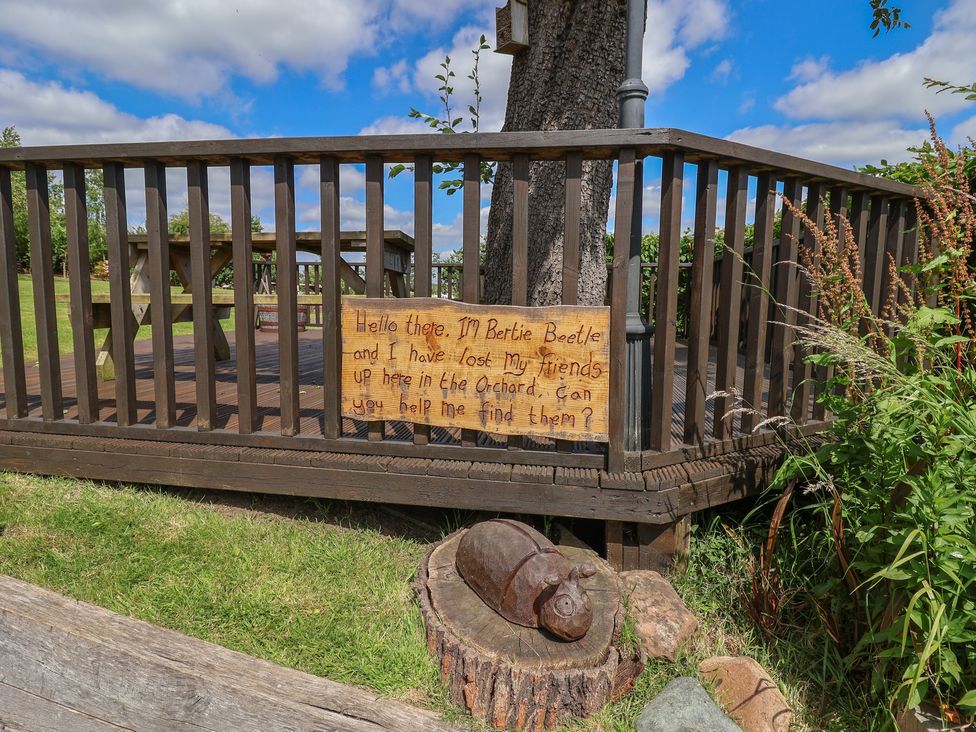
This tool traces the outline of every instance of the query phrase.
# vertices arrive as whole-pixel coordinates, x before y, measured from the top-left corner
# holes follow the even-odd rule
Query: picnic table
[[[150,297],[147,234],[130,234],[128,238],[132,265],[130,284],[132,311],[137,326],[150,325]],[[414,246],[412,237],[399,230],[386,230],[384,234],[384,267],[394,296],[405,298],[408,294],[407,277]],[[192,322],[192,296],[190,280],[190,238],[170,235],[169,239],[170,265],[183,290],[172,295],[172,322]],[[92,297],[94,327],[109,329],[96,357],[97,372],[102,380],[113,380],[114,366],[112,359],[112,331],[108,293],[95,293]],[[233,291],[214,291],[213,296],[213,324],[215,360],[220,361],[230,360],[230,347],[220,322],[229,318],[234,302]],[[216,277],[232,262],[232,241],[230,233],[211,235],[211,279]],[[366,233],[361,231],[340,232],[340,253],[366,254]],[[296,250],[317,255],[321,253],[321,233],[317,231],[296,231]],[[340,259],[342,281],[357,294],[365,293],[365,281],[345,259]],[[252,234],[252,248],[255,253],[272,253],[275,249],[275,232],[257,232]],[[277,304],[277,294],[259,294],[254,296],[255,305]],[[298,304],[321,304],[321,296],[317,294],[299,294]],[[132,328],[133,336],[138,328]]]

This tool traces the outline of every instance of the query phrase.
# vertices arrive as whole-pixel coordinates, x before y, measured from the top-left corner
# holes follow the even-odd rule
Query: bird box
[[[496,9],[496,52],[505,54],[514,55],[528,48],[529,43],[528,24],[528,7],[527,0],[508,0],[505,6]]]

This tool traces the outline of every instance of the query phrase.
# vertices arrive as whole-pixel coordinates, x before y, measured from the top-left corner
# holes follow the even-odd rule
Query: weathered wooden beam
[[[66,729],[96,732],[124,729],[234,730],[257,729],[311,729],[374,732],[381,730],[455,730],[432,714],[362,690],[281,666],[83,603],[10,577],[0,578],[0,695],[0,729],[50,730]]]

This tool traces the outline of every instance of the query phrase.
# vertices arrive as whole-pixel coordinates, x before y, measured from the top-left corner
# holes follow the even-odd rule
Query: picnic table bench
[[[147,234],[129,234],[128,239],[133,266],[130,282],[132,313],[137,327],[151,324],[150,315],[149,249]],[[386,230],[384,234],[383,266],[394,296],[407,297],[409,292],[407,280],[414,246],[413,238],[399,230]],[[170,250],[170,265],[183,289],[181,293],[172,293],[172,323],[192,322],[192,292],[190,277],[190,237],[172,235],[168,238]],[[92,293],[93,328],[108,328],[96,358],[96,367],[100,378],[106,382],[114,378],[110,300],[109,293]],[[212,314],[214,353],[216,361],[225,361],[231,357],[229,344],[219,321],[229,319],[234,302],[233,291],[214,290]],[[211,234],[211,279],[215,278],[232,262],[231,233]],[[366,254],[366,233],[358,231],[340,232],[340,252]],[[317,231],[296,232],[296,250],[316,255],[321,253],[321,233]],[[365,280],[344,259],[340,263],[342,280],[355,294],[365,293]],[[253,252],[269,254],[275,250],[275,232],[256,232],[251,235]],[[254,305],[277,305],[277,294],[255,294]],[[298,304],[321,305],[321,296],[316,294],[298,294]],[[59,295],[58,300],[66,302],[68,295]]]

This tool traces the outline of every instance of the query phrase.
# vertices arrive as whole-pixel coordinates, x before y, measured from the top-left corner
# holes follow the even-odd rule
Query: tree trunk
[[[625,75],[626,3],[622,0],[530,0],[529,5],[529,48],[514,57],[503,131],[616,128],[618,120],[616,90]],[[529,187],[529,245],[528,302],[534,306],[561,303],[564,225],[565,165],[561,162],[536,162],[531,165]],[[605,300],[607,276],[605,253],[606,220],[612,183],[612,162],[586,160],[583,167],[580,241],[579,304],[602,305]],[[487,234],[487,257],[490,262],[511,263],[512,243],[513,186],[511,164],[500,164],[495,176]],[[510,265],[485,268],[485,298],[488,303],[505,304],[511,302],[512,274]]]

